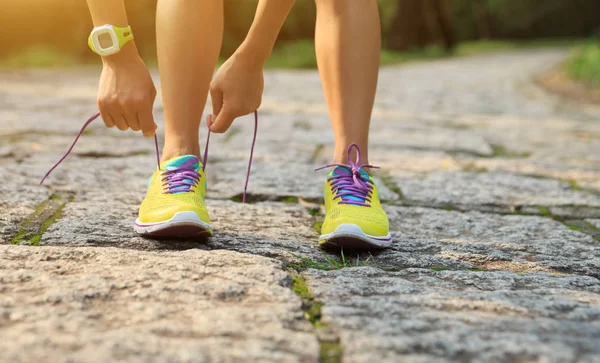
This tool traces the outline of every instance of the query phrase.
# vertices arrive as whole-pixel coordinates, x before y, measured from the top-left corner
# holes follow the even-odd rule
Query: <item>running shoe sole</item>
[[[355,224],[340,224],[333,233],[321,235],[319,239],[319,245],[326,247],[341,247],[353,249],[381,249],[388,248],[392,243],[392,238],[390,233],[386,236],[372,236],[365,234],[359,226]]]
[[[166,221],[154,223],[142,223],[137,219],[134,226],[135,230],[139,235],[161,237],[212,237],[214,233],[210,225],[202,221],[196,213],[187,211],[188,212],[178,212],[170,219]]]

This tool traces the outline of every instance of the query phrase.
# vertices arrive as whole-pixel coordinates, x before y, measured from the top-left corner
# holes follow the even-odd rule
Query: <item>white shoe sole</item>
[[[357,249],[379,249],[388,248],[392,243],[392,237],[390,233],[385,236],[372,236],[365,234],[359,226],[355,224],[340,224],[333,233],[321,235],[319,239],[319,244],[323,246],[333,246]]]
[[[203,237],[212,237],[214,234],[212,227],[207,223],[201,220],[197,213],[189,211],[177,212],[172,218],[166,221],[154,223],[144,223],[139,220],[139,218],[135,220],[134,230],[139,234],[148,236],[163,237],[190,237],[194,236]]]

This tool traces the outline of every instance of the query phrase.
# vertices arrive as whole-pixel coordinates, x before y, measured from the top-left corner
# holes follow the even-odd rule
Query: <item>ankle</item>
[[[333,157],[333,163],[344,164],[349,164],[348,155],[348,145],[343,147],[336,147]],[[367,150],[360,148],[360,164],[367,164],[369,163]],[[355,149],[353,150],[350,155],[352,162],[355,162],[357,157]]]
[[[176,157],[187,155],[194,155],[200,158],[200,148],[197,143],[193,144],[179,145],[168,145],[166,142],[161,156],[161,162],[163,162]]]

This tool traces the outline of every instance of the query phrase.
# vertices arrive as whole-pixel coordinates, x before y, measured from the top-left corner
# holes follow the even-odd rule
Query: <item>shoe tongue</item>
[[[179,168],[185,167],[192,168],[197,171],[201,170],[202,164],[196,156],[192,155],[183,155],[185,156],[176,157],[169,160],[163,163],[162,166],[165,170],[173,170]]]
[[[351,169],[347,167],[343,166],[337,166],[331,171],[330,175],[334,176],[345,175],[343,176],[350,175],[351,175]],[[367,179],[371,178],[370,177],[368,173],[364,170],[361,169],[360,172],[361,176]]]
[[[331,171],[330,175],[333,176],[351,176],[352,174],[351,169],[347,167],[343,166],[337,166]],[[343,195],[342,200],[348,201],[348,200],[361,202],[365,202],[365,198],[363,198],[352,196],[344,196]],[[370,179],[370,178],[369,174],[365,171],[361,169],[360,173],[363,178]],[[339,189],[341,191],[345,191],[344,187]]]
[[[165,170],[173,170],[181,168],[193,168],[196,172],[200,172],[202,165],[198,158],[193,155],[186,155],[184,156],[177,157],[167,160],[166,162],[162,163],[161,168]],[[186,191],[189,188],[186,186],[176,186],[171,189],[175,191],[178,190]],[[183,179],[184,181],[189,182],[194,182],[189,179]],[[175,192],[174,192],[174,194],[178,194],[182,192]]]

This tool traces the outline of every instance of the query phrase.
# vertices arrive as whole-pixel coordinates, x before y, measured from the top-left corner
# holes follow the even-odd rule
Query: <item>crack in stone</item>
[[[37,246],[42,236],[52,224],[53,224],[61,217],[63,209],[67,203],[73,200],[73,196],[63,193],[55,193],[50,196],[50,198],[40,203],[34,212],[29,216],[26,219],[20,227],[16,235],[12,238],[11,243],[14,244],[29,244]]]
[[[528,158],[532,154],[529,152],[518,152],[507,149],[504,144],[488,142],[492,150],[492,154],[487,158],[513,158],[511,159],[518,158]]]
[[[324,150],[325,149],[325,145],[323,144],[317,144],[314,149],[313,152],[308,160],[309,165],[310,164],[314,164],[315,163],[317,159]]]
[[[134,156],[143,156],[150,155],[152,152],[145,150],[147,151],[139,151],[129,152],[117,154],[104,152],[99,152],[95,151],[80,153],[74,153],[75,156],[83,158],[122,158]]]
[[[572,230],[580,232],[590,236],[596,240],[600,242],[600,230],[590,223],[586,221],[581,219],[571,220],[562,220],[556,219]],[[552,218],[551,214],[549,217]]]
[[[406,199],[400,187],[394,180],[388,171],[380,171],[376,174],[381,180],[384,186],[385,186],[390,190],[397,195],[400,200]]]
[[[570,219],[600,218],[600,207],[583,205],[558,205],[554,206],[534,205],[482,204],[472,205],[452,203],[429,203],[415,200],[403,199],[404,200],[394,201],[388,204],[396,206],[407,207],[417,207],[442,210],[462,212],[463,213],[475,211],[488,214],[509,215],[538,216],[546,216],[551,215],[556,219]],[[561,214],[552,213],[552,210],[561,209]]]
[[[305,279],[300,275],[298,271],[288,271],[291,275],[293,280],[292,291],[298,295],[303,300],[302,307],[304,311],[304,316],[313,326],[319,342],[320,350],[319,355],[321,363],[341,363],[343,360],[343,349],[339,337],[328,323],[321,322],[323,302],[317,300],[312,296]]]

